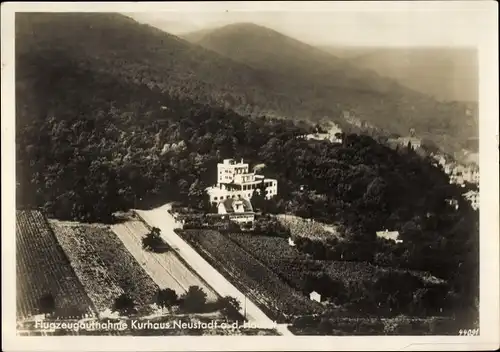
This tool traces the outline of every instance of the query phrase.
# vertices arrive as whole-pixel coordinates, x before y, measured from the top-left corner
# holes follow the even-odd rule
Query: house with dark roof
[[[252,223],[255,219],[255,214],[252,206],[249,200],[242,198],[236,199],[230,198],[224,200],[219,203],[217,207],[218,215],[223,219],[227,219],[241,224],[246,223]]]

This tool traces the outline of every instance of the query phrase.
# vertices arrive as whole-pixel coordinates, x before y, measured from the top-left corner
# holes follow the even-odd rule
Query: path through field
[[[241,312],[243,315],[243,305],[246,305],[246,316],[249,322],[256,325],[257,327],[270,328],[275,326],[273,321],[268,317],[252,302],[204,259],[187,243],[178,235],[174,232],[175,224],[175,219],[168,211],[171,205],[167,205],[151,210],[136,210],[136,213],[150,225],[160,228],[162,238],[202,277],[212,287],[216,290],[219,295],[224,296],[230,295],[242,302],[242,308]],[[290,331],[284,326],[278,326],[278,331],[284,335],[292,335]]]
[[[147,251],[142,248],[142,237],[150,231],[143,222],[135,219],[130,220],[117,224],[111,226],[112,231],[119,237],[127,249],[150,276],[160,288],[169,288],[174,290],[179,296],[188,290],[189,286],[198,286],[204,290],[207,294],[207,300],[211,301],[215,301],[217,297],[216,293],[210,288],[178,258],[176,254],[170,251],[163,253],[156,253]]]

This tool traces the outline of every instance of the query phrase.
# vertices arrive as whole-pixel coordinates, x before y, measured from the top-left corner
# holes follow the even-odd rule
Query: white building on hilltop
[[[317,131],[314,132],[316,133],[305,135],[304,138],[308,140],[323,140],[328,141],[332,143],[342,143],[342,138],[338,136],[338,134],[342,134],[342,130],[341,129],[338,125],[334,123],[330,123],[329,125],[330,127],[327,133],[321,133]]]
[[[277,180],[266,178],[262,175],[258,175],[255,171],[249,173],[249,164],[243,162],[243,158],[239,163],[232,159],[225,159],[222,163],[218,163],[217,170],[217,184],[206,189],[210,202],[216,204],[226,199],[236,199],[240,198],[249,200],[252,196],[254,191],[260,192],[262,190],[266,199],[270,199],[277,194]]]

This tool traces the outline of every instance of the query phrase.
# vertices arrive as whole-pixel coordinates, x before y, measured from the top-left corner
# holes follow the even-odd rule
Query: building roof
[[[234,213],[235,211],[235,207],[238,203],[239,202],[243,204],[244,213],[245,212],[253,212],[253,209],[251,204],[248,200],[243,198],[237,199],[230,198],[221,202],[224,206],[226,210],[227,213]]]
[[[421,143],[421,139],[416,137],[401,137],[397,140],[401,143],[405,144],[411,143],[411,145],[420,145]]]
[[[384,231],[377,231],[376,234],[379,237],[385,238],[390,240],[394,240],[394,241],[398,240],[399,236],[399,232],[397,231],[390,231],[386,230]]]
[[[479,192],[472,190],[469,191],[463,194],[465,198],[466,197],[468,199],[475,197],[478,197],[479,196]]]
[[[231,158],[228,159],[223,159],[223,160],[222,164],[227,165],[232,165],[236,166],[243,165],[247,165],[242,158],[239,162],[238,160]]]

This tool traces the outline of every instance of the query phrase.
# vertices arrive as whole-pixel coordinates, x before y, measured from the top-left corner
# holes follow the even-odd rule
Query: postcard
[[[499,348],[498,23],[496,2],[314,2],[3,3],[2,8],[2,329],[4,351],[201,350],[486,350]]]

